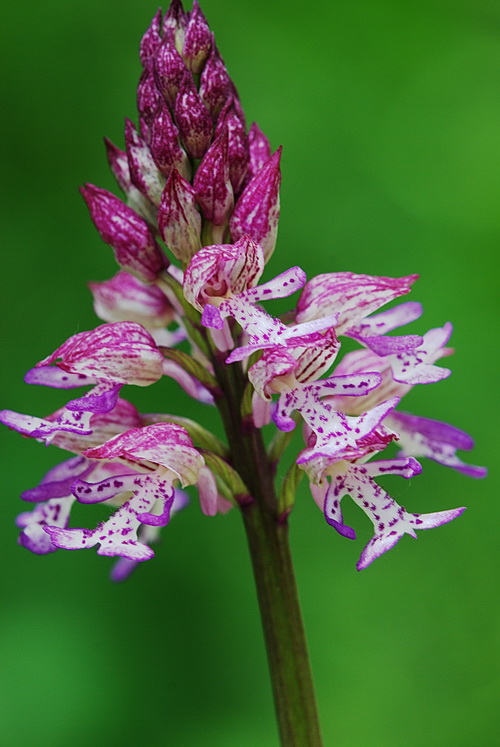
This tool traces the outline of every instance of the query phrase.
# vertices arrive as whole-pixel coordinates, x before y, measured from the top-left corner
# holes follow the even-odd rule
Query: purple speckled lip
[[[189,13],[175,0],[164,14],[158,9],[141,41],[136,123],[126,118],[123,149],[105,139],[107,159],[123,198],[90,183],[80,189],[99,235],[112,248],[120,270],[111,280],[90,284],[96,313],[105,324],[73,335],[26,374],[25,383],[65,390],[88,386],[87,391],[44,418],[2,409],[0,422],[19,433],[66,450],[73,455],[20,496],[33,507],[19,515],[20,544],[36,554],[98,546],[97,554],[119,558],[111,577],[123,581],[140,562],[153,557],[160,530],[187,502],[182,486],[197,486],[201,511],[208,516],[256,503],[261,486],[249,481],[269,469],[267,490],[289,443],[287,434],[301,424],[304,441],[288,474],[305,473],[326,520],[340,535],[355,540],[356,531],[344,523],[340,502],[348,495],[371,519],[375,531],[356,565],[360,571],[396,544],[402,536],[450,522],[465,510],[460,508],[425,514],[410,513],[396,503],[375,480],[389,474],[411,479],[423,469],[416,458],[428,458],[473,478],[485,477],[485,468],[464,463],[456,452],[474,447],[469,435],[451,425],[394,409],[413,386],[440,382],[452,373],[435,362],[453,353],[447,346],[452,330],[450,322],[421,334],[406,334],[403,327],[423,315],[420,302],[406,301],[387,309],[382,307],[409,293],[418,276],[389,277],[330,270],[308,280],[302,267],[294,266],[261,283],[264,267],[276,248],[280,209],[281,147],[274,149],[256,122],[248,127],[240,98],[197,0]],[[221,412],[228,444],[200,424],[178,414],[143,414],[119,396],[124,385],[151,386],[168,376],[196,401]],[[108,519],[93,529],[70,526],[70,510],[75,501],[86,506],[101,502],[113,510]],[[264,427],[275,430],[268,456],[262,446],[258,463],[241,466],[240,442]],[[275,507],[281,523],[287,520],[294,503],[286,478]],[[290,297],[299,292],[295,307],[279,317],[270,314],[266,302]],[[398,443],[397,458],[383,458],[387,446]],[[356,349],[343,355],[345,337]],[[255,441],[244,457],[255,460]]]

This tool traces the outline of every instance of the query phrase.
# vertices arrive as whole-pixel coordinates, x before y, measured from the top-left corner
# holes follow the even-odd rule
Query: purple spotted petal
[[[82,435],[86,435],[92,432],[90,425],[90,413],[84,416],[80,413],[70,413],[65,411],[58,421],[54,422],[8,410],[0,411],[0,422],[24,435],[37,439],[50,440],[53,435],[60,431],[69,431]]]
[[[444,346],[448,341],[452,331],[452,325],[448,323],[441,328],[432,329],[424,335],[422,345],[413,351],[400,353],[390,358],[393,374],[395,381],[411,385],[434,383],[448,377],[452,372],[448,369],[432,365],[434,361],[450,352]]]
[[[16,520],[16,525],[22,529],[19,538],[19,544],[35,554],[43,555],[56,551],[57,547],[52,542],[45,530],[46,525],[58,526],[63,528],[67,526],[71,509],[74,502],[74,497],[70,495],[64,497],[51,499],[36,506],[33,511],[21,513]]]
[[[25,383],[40,385],[63,389],[70,389],[88,385],[92,385],[96,383],[96,379],[81,373],[69,373],[59,368],[49,365],[38,366],[28,371],[24,378]]]
[[[110,476],[99,482],[95,483],[90,483],[82,478],[74,479],[70,485],[71,491],[80,504],[92,504],[109,500],[122,493],[130,491],[135,491],[139,490],[145,477],[135,472],[130,474],[119,474]]]

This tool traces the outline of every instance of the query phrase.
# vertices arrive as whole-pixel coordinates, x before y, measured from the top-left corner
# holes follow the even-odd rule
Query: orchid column
[[[400,399],[414,386],[438,383],[452,372],[434,363],[450,354],[451,323],[421,334],[387,334],[422,316],[421,305],[411,300],[381,311],[383,306],[409,293],[418,275],[397,278],[328,271],[308,281],[303,269],[293,266],[271,280],[260,282],[277,241],[281,147],[273,153],[267,138],[255,123],[248,127],[239,97],[197,2],[189,13],[175,0],[164,15],[158,10],[140,45],[143,70],[137,90],[138,122],[125,121],[124,151],[106,139],[107,157],[123,198],[88,183],[81,191],[102,241],[111,246],[120,269],[110,281],[91,284],[95,311],[105,324],[71,337],[26,374],[26,382],[63,389],[91,387],[81,396],[63,401],[60,409],[44,418],[2,410],[0,421],[24,435],[68,451],[72,455],[21,496],[35,507],[19,515],[20,544],[38,554],[97,547],[98,554],[117,558],[111,578],[123,581],[140,563],[155,556],[152,546],[174,515],[189,503],[184,487],[196,486],[201,510],[207,517],[238,509],[246,529],[260,605],[281,738],[286,746],[321,745],[310,669],[288,541],[288,527],[301,477],[307,476],[311,493],[328,523],[340,536],[354,541],[357,533],[344,522],[340,503],[348,495],[369,516],[375,529],[356,566],[362,571],[406,535],[446,523],[462,514],[463,506],[427,514],[411,513],[397,503],[375,482],[380,475],[417,476],[423,468],[416,457],[428,457],[477,479],[485,469],[463,463],[455,452],[473,447],[471,437],[450,425],[399,410]],[[198,404],[220,415],[226,435],[225,443],[198,423],[175,413],[175,403],[160,402],[155,413],[140,413],[123,395],[124,386],[152,386],[165,375],[175,380]],[[93,528],[71,526],[70,511],[75,501],[88,506],[99,502],[110,508],[110,518]],[[301,293],[282,318],[273,317],[262,307],[265,301]],[[292,452],[291,434],[298,425],[305,441],[298,454]],[[342,357],[342,338],[356,341],[358,349]],[[400,453],[372,459],[396,442]],[[286,475],[275,487],[278,464],[284,464]]]

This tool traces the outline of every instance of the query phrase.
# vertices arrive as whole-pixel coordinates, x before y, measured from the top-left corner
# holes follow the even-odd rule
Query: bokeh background
[[[389,481],[393,496],[415,512],[466,505],[469,509],[459,521],[401,543],[362,574],[354,565],[370,533],[370,525],[355,508],[347,513],[359,531],[356,543],[343,539],[327,526],[303,485],[291,523],[291,536],[327,746],[489,747],[498,741],[499,646],[498,490],[495,485],[497,427],[494,412],[498,384],[495,292],[498,286],[500,135],[500,6],[492,0],[453,0],[318,2],[205,0],[203,6],[251,121],[256,119],[275,145],[284,144],[281,234],[267,277],[297,263],[309,273],[344,270],[396,276],[417,272],[422,276],[411,297],[425,303],[419,331],[454,321],[454,375],[445,382],[413,391],[404,405],[411,411],[450,422],[474,434],[478,446],[470,461],[490,466],[491,478],[477,482],[428,461],[418,479]],[[155,560],[142,566],[125,585],[109,584],[110,561],[92,551],[36,557],[16,545],[15,516],[23,507],[17,497],[62,458],[60,453],[2,430],[2,479],[0,651],[0,745],[72,746],[272,747],[277,741],[258,613],[242,528],[237,514],[205,519],[195,502],[166,529]],[[138,42],[157,6],[135,0],[88,0],[84,2],[6,3],[1,27],[3,104],[2,289],[2,406],[43,416],[61,405],[61,393],[22,384],[23,373],[70,335],[97,325],[85,283],[108,278],[116,271],[111,251],[98,239],[76,187],[87,180],[114,190],[101,145],[104,134],[122,146],[123,116],[134,116]],[[127,390],[126,395],[144,410],[171,410],[197,416],[188,399],[163,382],[146,391]],[[86,507],[75,519],[90,526],[102,516]],[[209,424],[213,414],[206,408],[200,417]]]

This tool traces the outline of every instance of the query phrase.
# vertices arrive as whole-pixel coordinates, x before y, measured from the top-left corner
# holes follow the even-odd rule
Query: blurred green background
[[[455,322],[453,376],[442,383],[414,390],[404,404],[410,411],[450,422],[474,434],[478,448],[469,460],[495,468],[497,426],[491,415],[498,386],[494,319],[498,272],[500,165],[500,6],[491,0],[438,0],[403,3],[393,0],[235,3],[230,0],[205,0],[203,6],[251,121],[256,119],[275,145],[284,144],[281,234],[267,277],[297,263],[309,273],[346,270],[385,275],[422,274],[411,298],[425,303],[421,332],[450,320]],[[155,560],[142,566],[126,584],[116,586],[107,581],[111,562],[92,551],[36,557],[16,545],[15,515],[24,508],[17,495],[35,484],[63,455],[2,429],[3,493],[0,636],[0,745],[62,746],[272,747],[277,740],[255,595],[239,515],[205,519],[195,502],[166,529]],[[466,504],[468,512],[453,524],[409,538],[361,574],[354,566],[371,528],[358,511],[348,512],[358,530],[358,541],[349,543],[328,527],[303,486],[291,523],[291,536],[327,747],[404,746],[487,747],[497,743],[499,686],[498,497],[493,478],[477,482],[428,461],[418,480],[390,480],[391,494],[413,511],[432,511]],[[106,279],[116,271],[111,251],[100,242],[76,188],[86,180],[114,190],[101,143],[105,134],[122,146],[123,116],[134,116],[138,42],[157,6],[135,0],[88,0],[84,3],[26,1],[6,5],[1,29],[3,102],[2,291],[3,323],[2,407],[44,416],[62,404],[61,393],[22,384],[24,372],[73,333],[96,326],[86,282]],[[170,410],[195,415],[190,401],[164,382],[148,390],[124,393],[144,410]],[[92,527],[98,510],[76,510],[75,521]]]

